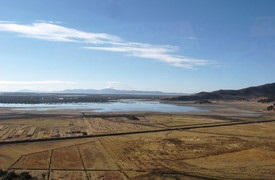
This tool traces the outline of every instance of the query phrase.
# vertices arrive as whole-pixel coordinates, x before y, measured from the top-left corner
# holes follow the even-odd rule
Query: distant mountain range
[[[202,92],[191,95],[186,93],[169,93],[158,91],[149,91],[127,90],[120,90],[109,88],[99,90],[93,89],[68,89],[63,91],[47,92],[42,92],[30,90],[21,90],[16,93],[50,93],[73,94],[102,94],[125,95],[164,95],[170,95],[175,97],[170,97],[164,98],[164,100],[185,101],[209,100],[243,100],[251,98],[264,97],[275,97],[275,83],[269,83],[271,84],[266,84],[259,86],[250,87],[238,90],[221,90],[210,92]],[[4,92],[0,93],[3,94]]]
[[[111,89],[105,89],[99,90],[89,89],[85,90],[81,89],[73,89],[71,90],[67,90],[55,92],[41,92],[26,90],[15,92],[6,92],[0,93],[0,103],[25,103],[30,104],[53,103],[81,103],[100,102],[100,103],[104,102],[108,102],[115,101],[123,99],[138,99],[157,100],[163,97],[167,97],[173,95],[180,95],[176,93],[165,93],[158,91],[130,91]]]
[[[128,90],[120,90],[109,88],[104,89],[99,90],[93,89],[69,89],[62,91],[55,92],[58,93],[76,94],[123,94],[140,95],[186,95],[188,94],[180,93],[167,93],[159,91],[146,91]]]
[[[124,95],[175,95],[173,96],[180,95],[188,95],[188,93],[173,93],[157,91],[147,91],[129,90],[121,90],[109,88],[107,88],[99,90],[95,89],[68,89],[61,91],[39,91],[27,89],[23,89],[15,92],[10,92],[13,93],[52,93],[71,94],[101,94]],[[0,94],[7,93],[11,93],[9,92],[0,92]]]
[[[175,96],[177,97],[164,98],[164,100],[179,101],[192,101],[211,100],[244,100],[252,98],[265,97],[275,97],[275,83],[271,83],[269,84],[262,85],[260,86],[250,87],[238,90],[221,90],[210,92],[202,92],[188,96]]]

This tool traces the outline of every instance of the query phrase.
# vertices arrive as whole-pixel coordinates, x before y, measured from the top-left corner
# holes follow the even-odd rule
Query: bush
[[[18,178],[18,175],[13,171],[9,172],[3,177],[3,180],[13,180]]]
[[[7,173],[7,171],[2,171],[4,170],[0,169],[0,177],[2,177],[6,175]]]
[[[273,105],[269,106],[268,105],[267,110],[270,111],[274,109]]]
[[[32,178],[32,176],[28,173],[30,172],[22,172],[19,174],[20,178],[18,179],[23,180],[31,180]]]
[[[17,174],[13,171],[9,172],[1,170],[0,171],[0,179],[3,180],[17,180],[15,179],[20,180],[31,180],[33,179],[31,175],[30,176],[29,172],[22,172],[19,174]]]
[[[273,96],[263,99],[258,100],[258,102],[264,103],[268,103],[273,102],[275,101],[275,96]]]

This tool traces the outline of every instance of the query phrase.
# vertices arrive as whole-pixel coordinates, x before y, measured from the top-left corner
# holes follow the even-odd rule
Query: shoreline
[[[179,111],[172,112],[174,111],[167,112],[169,111],[145,110],[124,110],[110,111],[100,112],[92,111],[99,108],[90,109],[92,108],[74,109],[58,109],[54,110],[54,109],[45,110],[41,111],[42,110],[26,109],[27,110],[21,109],[15,109],[12,107],[0,107],[0,115],[11,114],[16,115],[29,114],[46,115],[50,114],[55,115],[78,115],[84,113],[101,115],[99,114],[129,114],[127,115],[134,114],[138,115],[147,114],[179,114],[202,115],[210,115],[237,116],[249,116],[258,117],[264,114],[269,113],[265,109],[268,104],[265,104],[254,101],[214,101],[210,104],[199,104],[192,101],[173,101],[175,102],[167,101],[158,101],[161,103],[173,105],[197,108],[199,110],[193,110],[181,112]]]
[[[167,101],[160,100],[154,102],[159,102],[160,104],[164,104],[180,106],[193,107],[200,109],[204,112],[206,111],[210,112],[214,110],[216,111],[216,110],[224,108],[236,108],[236,110],[245,110],[259,112],[265,112],[265,109],[269,104],[260,103],[256,101],[240,101],[236,100],[232,101],[211,101],[211,103],[196,103],[196,101]],[[186,112],[174,111],[168,112],[170,111],[152,110],[121,110],[117,109],[111,110],[110,111],[106,110],[102,112],[97,112],[93,110],[100,110],[104,109],[99,107],[98,108],[94,107],[95,108],[68,108],[64,107],[64,109],[60,108],[61,109],[53,109],[37,110],[26,107],[26,110],[25,107],[24,107],[17,109],[18,107],[0,107],[0,112],[4,112],[3,111],[16,113],[16,112],[20,113],[25,112],[27,113],[32,112],[39,112],[39,114],[59,112],[84,112],[108,114],[113,113],[135,113],[139,112],[158,113],[188,113],[192,112],[196,113],[200,113],[201,111],[192,110],[190,111],[187,110]],[[54,105],[62,105],[60,106],[65,105],[71,104],[69,103],[51,104],[46,104],[42,103],[42,104],[25,104],[27,105]],[[71,103],[72,104],[76,104],[77,105],[82,103]],[[88,103],[83,103],[83,105],[87,104]],[[94,102],[95,104],[98,102]],[[17,103],[13,103],[11,104],[15,104]]]

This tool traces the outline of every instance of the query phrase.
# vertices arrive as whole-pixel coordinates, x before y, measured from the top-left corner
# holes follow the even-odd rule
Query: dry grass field
[[[85,119],[88,123],[89,129],[91,129],[91,133],[94,134],[101,134],[113,132],[113,133],[118,132],[128,132],[144,130],[152,129],[152,127],[148,127],[147,125],[142,124],[142,121],[137,122],[133,121],[131,121],[122,116],[120,117],[110,117],[106,118],[106,117],[85,118]]]
[[[101,134],[102,136],[75,139],[53,140],[41,142],[31,142],[4,144],[0,145],[0,168],[18,172],[27,171],[39,179],[166,179],[273,179],[275,175],[275,113],[248,111],[249,107],[245,106],[243,110],[237,111],[237,115],[232,113],[232,105],[226,111],[225,106],[221,106],[213,110],[217,113],[193,114],[182,114],[136,113],[135,117],[139,120],[132,120],[124,116],[96,117],[87,117],[73,121],[71,116],[67,119],[63,117],[59,125],[65,127],[72,123],[76,126],[90,126],[94,134]],[[123,134],[115,135],[119,132],[130,132]],[[14,124],[21,120],[12,120]],[[46,122],[47,126],[50,127],[50,122]],[[32,120],[21,119],[25,122]],[[7,122],[2,125],[8,126]],[[252,105],[255,111],[256,106]],[[104,132],[108,133],[105,137]]]
[[[79,150],[83,160],[84,165],[86,170],[106,170],[110,171],[114,170],[118,170],[118,166],[116,164],[103,147],[100,142],[101,141],[94,141],[92,142],[83,144],[78,146]]]
[[[18,161],[13,167],[15,169],[48,169],[49,167],[51,155],[52,151],[45,151],[43,152],[30,154],[21,156],[21,157]]]
[[[79,170],[83,170],[83,167],[81,159],[77,146],[73,146],[71,147],[67,147],[53,150],[52,155],[52,161],[50,167],[52,169],[68,169]]]

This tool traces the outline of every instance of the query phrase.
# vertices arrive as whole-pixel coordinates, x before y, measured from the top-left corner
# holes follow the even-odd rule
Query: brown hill
[[[253,98],[264,97],[272,98],[272,100],[275,96],[275,83],[272,83],[263,85],[260,86],[250,87],[238,90],[221,90],[210,92],[201,92],[193,95],[187,96],[180,96],[168,98],[163,99],[165,100],[178,101],[192,101],[211,100],[244,100]]]

